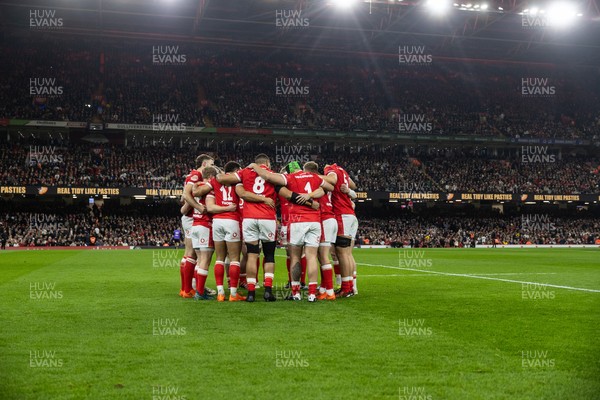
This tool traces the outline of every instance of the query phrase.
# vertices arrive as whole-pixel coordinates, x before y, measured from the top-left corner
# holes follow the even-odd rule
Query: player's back
[[[186,176],[184,184],[184,189],[189,184],[193,185],[199,182],[202,182],[202,176],[201,172],[195,169],[192,169],[188,175],[186,175]],[[188,217],[193,217],[194,211],[192,207],[185,216]]]
[[[323,221],[331,218],[335,218],[335,214],[333,210],[332,197],[333,193],[328,191],[325,195],[319,198],[320,208],[321,220]]]
[[[201,213],[194,208],[193,211],[193,225],[202,225],[208,227],[212,227],[212,217],[208,212]],[[195,197],[196,201],[200,204],[205,206],[206,205],[205,201],[205,197],[199,198],[201,197]],[[207,183],[202,181],[197,184],[201,187]]]
[[[343,184],[349,186],[349,175],[344,169],[334,164],[326,167],[325,172],[326,175],[333,173],[337,176],[337,181],[334,187],[331,198],[332,202],[333,210],[336,215],[355,214],[354,210],[352,206],[352,202],[348,195],[340,191]]]
[[[318,175],[310,172],[299,171],[294,173],[286,175],[287,185],[288,189],[299,194],[308,194],[316,190],[322,185],[323,181]],[[289,210],[290,218],[290,222],[303,222],[307,221],[314,222],[320,221],[320,211],[307,206],[290,203]]]
[[[215,178],[211,178],[207,184],[213,188],[212,192],[217,206],[228,206],[233,204],[237,206],[240,200],[235,191],[235,186],[226,186],[219,183]],[[237,210],[236,211],[214,214],[213,217],[215,219],[229,219],[239,221],[239,214]]]
[[[253,169],[246,168],[236,173],[242,183],[245,190],[254,194],[270,198],[275,202],[276,198],[275,188],[271,183],[267,182],[256,173]],[[263,203],[257,203],[248,201],[244,203],[243,218],[260,219],[276,219],[276,213],[274,209],[268,205]],[[267,171],[272,172],[263,165],[259,167],[267,169]]]

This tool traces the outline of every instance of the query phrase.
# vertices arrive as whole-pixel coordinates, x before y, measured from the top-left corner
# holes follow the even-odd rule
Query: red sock
[[[247,282],[246,273],[241,274],[241,268],[240,270],[239,283],[240,285],[248,283]]]
[[[292,294],[294,295],[300,292],[300,282],[292,281],[291,286],[292,290]]]
[[[286,259],[286,264],[288,276],[288,282],[291,282],[291,278],[290,265],[290,258],[289,255]]]
[[[316,294],[317,292],[317,282],[310,282],[309,285],[309,294]]]
[[[255,287],[256,281],[254,278],[248,278],[247,281],[247,287],[249,292],[254,291],[255,291]]]
[[[238,262],[231,262],[230,264],[229,271],[230,283],[229,287],[231,288],[232,287],[237,288],[239,282],[240,276],[240,263]]]
[[[321,286],[328,290],[333,288],[333,272],[331,267],[332,266],[328,264],[321,267]]]
[[[341,269],[339,263],[340,262],[334,261],[333,266],[335,275],[341,275]]]
[[[204,295],[205,285],[208,275],[208,271],[206,271],[201,269],[197,271],[196,284],[196,290],[200,295]]]
[[[342,291],[345,292],[351,292],[352,290],[352,277],[350,276],[348,277],[346,277],[342,278]]]
[[[214,273],[217,287],[218,286],[223,286],[224,276],[224,265],[223,261],[216,261],[215,264],[214,269]]]
[[[266,273],[264,274],[265,278],[264,285],[266,287],[272,287],[274,276],[274,274],[272,273]]]
[[[302,256],[301,261],[301,283],[305,283],[306,282],[305,277],[306,279],[306,257],[304,256]]]
[[[186,293],[192,291],[192,280],[195,276],[195,272],[196,260],[192,259],[193,258],[188,257],[184,265],[183,270],[183,276],[184,282],[183,289]]]

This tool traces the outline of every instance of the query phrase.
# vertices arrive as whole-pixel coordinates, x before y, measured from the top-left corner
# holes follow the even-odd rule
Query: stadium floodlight
[[[430,11],[432,14],[437,15],[442,15],[446,13],[452,3],[450,1],[446,0],[426,0],[425,5]]]
[[[480,9],[483,10],[487,10],[488,8],[488,4],[485,3],[481,5]]]
[[[338,8],[343,9],[349,9],[353,7],[357,2],[357,0],[332,0],[331,3]]]
[[[578,12],[574,4],[565,2],[557,2],[550,5],[547,10],[548,25],[559,28],[563,28],[568,26],[572,24],[575,20],[577,16]]]
[[[537,7],[533,7],[529,10],[529,14],[532,15],[537,15],[539,10],[538,9]]]

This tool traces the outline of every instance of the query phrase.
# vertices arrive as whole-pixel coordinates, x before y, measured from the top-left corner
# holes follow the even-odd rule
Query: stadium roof
[[[62,27],[52,30],[58,34],[141,39],[158,41],[211,43],[215,44],[297,49],[304,52],[315,51],[348,53],[361,52],[397,55],[399,46],[422,46],[437,57],[452,59],[476,59],[526,62],[600,65],[600,7],[597,0],[572,0],[568,9],[574,11],[569,26],[561,28],[555,26],[549,18],[553,2],[549,0],[528,1],[508,0],[473,0],[465,3],[448,0],[355,0],[352,7],[336,7],[345,0],[3,0],[0,5],[4,35],[31,29],[31,18],[53,17],[63,19]],[[558,9],[560,18],[566,18],[564,9]],[[438,13],[444,4],[447,9],[443,16]],[[42,14],[41,9],[53,14]]]

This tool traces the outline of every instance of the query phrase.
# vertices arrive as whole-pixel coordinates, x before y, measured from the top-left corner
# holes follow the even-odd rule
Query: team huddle
[[[316,162],[309,161],[301,168],[298,162],[291,162],[276,173],[272,171],[269,157],[264,154],[257,155],[253,163],[245,168],[233,161],[226,163],[222,170],[215,166],[212,156],[202,154],[196,158],[196,168],[186,177],[182,200],[182,224],[185,235],[185,253],[180,267],[181,285],[180,296],[200,300],[213,300],[215,294],[218,301],[226,301],[224,279],[227,272],[230,301],[255,302],[261,249],[263,254],[263,281],[265,301],[276,301],[273,289],[277,241],[286,248],[287,257],[288,287],[292,290],[288,300],[302,301],[302,289],[308,289],[307,301],[332,300],[342,297],[350,297],[358,293],[356,285],[356,264],[352,254],[358,223],[354,210],[355,184],[344,169],[335,164],[325,165],[324,174],[320,174]],[[214,268],[217,290],[209,292],[206,282],[213,253],[216,253]],[[241,287],[247,289],[247,295],[243,296],[237,291]],[[341,287],[334,292],[334,271],[337,285]],[[280,225],[278,230],[277,207],[280,211]]]

